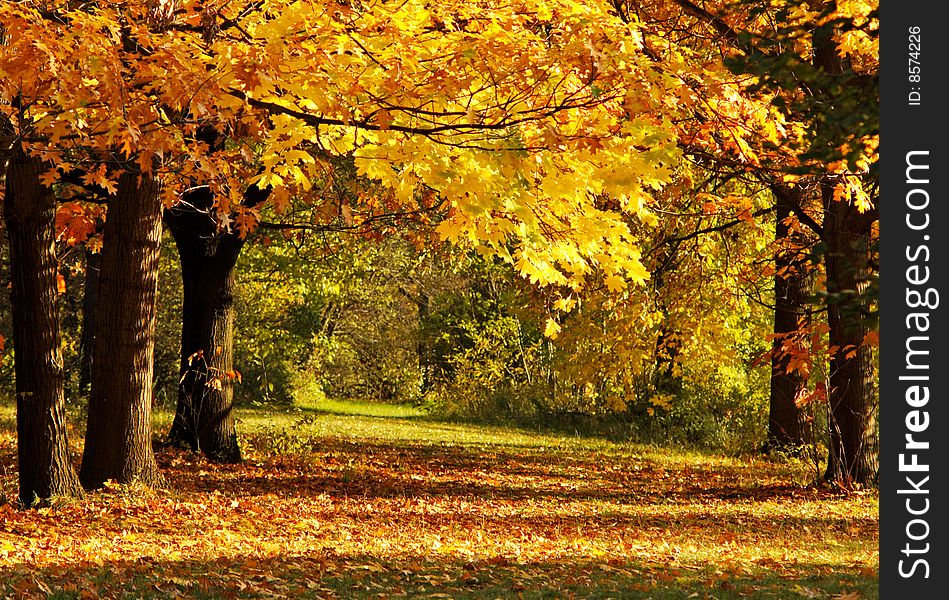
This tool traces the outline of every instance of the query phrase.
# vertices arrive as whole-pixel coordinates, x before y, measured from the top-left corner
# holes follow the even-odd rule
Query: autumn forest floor
[[[434,422],[407,408],[354,403],[321,403],[282,413],[260,408],[239,411],[246,461],[242,466],[211,464],[193,455],[163,449],[157,456],[168,485],[159,491],[116,485],[78,501],[60,500],[38,510],[22,511],[16,505],[16,472],[13,409],[6,401],[0,409],[0,598],[370,598],[407,597],[474,598],[876,598],[878,559],[878,497],[873,493],[839,493],[806,485],[808,474],[793,466],[754,458],[734,459],[585,438],[542,435],[524,430]],[[159,413],[156,428],[163,431],[169,417]],[[71,432],[78,457],[81,428]]]

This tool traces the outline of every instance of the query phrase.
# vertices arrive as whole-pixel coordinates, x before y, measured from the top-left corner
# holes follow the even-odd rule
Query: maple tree
[[[768,448],[798,453],[813,442],[813,431],[809,416],[798,402],[807,392],[810,372],[799,364],[801,354],[806,352],[807,335],[801,335],[808,330],[810,319],[808,301],[811,291],[813,275],[809,273],[806,237],[796,227],[788,204],[801,205],[800,198],[793,197],[787,202],[776,201],[775,226],[774,281],[774,318],[769,407]],[[786,194],[801,194],[800,190],[788,190]]]
[[[181,356],[179,390],[176,413],[169,435],[170,444],[206,451],[220,460],[238,461],[240,457],[230,409],[232,404],[234,371],[232,356],[233,338],[233,273],[237,257],[244,240],[234,232],[219,232],[213,219],[205,211],[210,208],[210,202],[201,202],[197,194],[190,194],[186,205],[169,209],[165,218],[176,244],[180,257],[184,294],[181,323]]]
[[[233,363],[234,305],[234,275],[237,259],[246,238],[235,231],[221,230],[215,220],[208,212],[213,207],[213,199],[209,191],[205,188],[185,194],[180,204],[165,211],[165,221],[174,238],[180,259],[183,290],[180,375],[176,413],[168,438],[171,444],[199,450],[218,460],[234,462],[241,460],[232,414],[234,380],[240,376]],[[261,203],[268,194],[251,185],[245,194],[245,202],[252,206]]]

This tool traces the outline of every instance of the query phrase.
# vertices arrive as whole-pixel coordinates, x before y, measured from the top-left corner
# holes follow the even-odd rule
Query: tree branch
[[[767,185],[772,192],[778,205],[788,208],[798,219],[800,222],[808,227],[823,240],[824,234],[823,227],[819,224],[805,211],[798,200],[800,196],[791,191],[788,187],[770,181]]]
[[[677,237],[669,238],[662,240],[656,247],[665,245],[684,242],[705,234],[724,231],[743,222],[743,219],[737,219],[719,225],[696,230],[686,235]],[[763,208],[751,213],[751,217],[755,218],[776,211],[776,206]]]

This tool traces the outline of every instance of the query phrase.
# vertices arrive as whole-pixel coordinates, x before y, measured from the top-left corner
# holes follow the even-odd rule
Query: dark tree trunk
[[[429,341],[427,331],[430,319],[430,299],[420,285],[417,293],[412,293],[400,286],[399,291],[411,302],[417,307],[417,314],[416,353],[421,379],[419,393],[423,396],[430,388],[430,373],[431,367]],[[330,317],[333,306],[331,302],[324,312],[325,317]],[[329,330],[331,334],[332,325],[324,321],[324,330]]]
[[[431,387],[430,343],[428,338],[427,331],[431,319],[430,312],[430,299],[428,295],[420,289],[416,299],[418,331],[417,336],[416,351],[418,359],[419,368],[422,376],[419,393],[423,395],[427,393]]]
[[[804,325],[807,318],[806,304],[810,291],[810,279],[797,255],[798,240],[788,239],[791,234],[785,221],[791,214],[790,208],[778,202],[776,213],[776,242],[780,245],[791,241],[791,249],[780,248],[775,254],[775,275],[774,344],[770,385],[769,422],[766,449],[797,453],[812,442],[812,429],[805,410],[797,406],[796,399],[807,389],[807,377],[795,371],[789,373],[787,352],[781,352],[781,344],[794,343],[790,337]]]
[[[126,172],[120,177],[117,194],[110,198],[103,239],[93,357],[86,441],[79,479],[87,489],[99,488],[107,479],[123,483],[139,481],[151,486],[162,483],[151,446],[151,424],[153,361],[159,244],[161,229],[160,185],[155,178]]]
[[[677,242],[657,256],[657,265],[652,272],[654,289],[659,303],[658,308],[663,316],[662,322],[655,344],[655,369],[653,379],[653,387],[656,393],[669,396],[677,399],[682,393],[682,378],[676,367],[681,349],[681,339],[677,332],[669,325],[669,312],[663,295],[665,282],[665,275],[676,269],[677,255],[679,246]]]
[[[829,340],[831,352],[828,398],[829,408],[830,447],[825,479],[846,485],[875,483],[879,462],[872,375],[873,363],[870,348],[863,343],[870,326],[861,311],[866,308],[865,292],[869,284],[870,268],[870,237],[874,218],[870,212],[862,214],[848,200],[835,200],[833,196],[835,180],[826,176],[821,182],[823,210],[823,240],[827,246],[825,262],[827,284]],[[832,79],[844,74],[845,66],[833,37],[835,25],[831,22],[817,27],[813,34],[814,64]],[[818,92],[827,106],[826,122],[831,123],[841,118],[835,105],[833,87],[829,83],[820,86]]]
[[[677,399],[682,393],[682,378],[676,367],[681,348],[679,336],[668,328],[664,316],[664,321],[656,342],[656,356],[654,382],[654,388],[657,393],[670,396]],[[665,308],[662,313],[666,313]]]
[[[864,295],[869,284],[870,266],[870,239],[873,220],[868,214],[862,214],[850,203],[833,200],[833,185],[823,184],[824,207],[824,240],[827,245],[826,263],[828,304],[829,343],[832,348],[828,396],[830,412],[830,447],[825,479],[846,484],[874,484],[878,470],[878,446],[876,430],[872,353],[863,340],[869,331]]]
[[[17,146],[7,164],[4,216],[10,244],[11,295],[15,378],[16,382],[19,497],[23,504],[29,506],[38,498],[81,495],[82,489],[69,458],[65,416],[64,379],[60,332],[54,221],[56,204],[53,192],[38,181],[45,167],[39,159],[27,157]]]
[[[85,275],[83,296],[81,334],[79,351],[80,355],[80,390],[86,394],[90,388],[92,379],[92,366],[95,331],[96,316],[98,304],[99,282],[99,273],[101,265],[101,253],[85,249]]]
[[[241,456],[236,434],[233,407],[234,366],[233,361],[235,266],[244,241],[235,232],[219,232],[217,224],[209,213],[213,200],[209,191],[203,190],[190,194],[183,204],[167,211],[165,217],[179,252],[183,284],[182,334],[179,390],[175,417],[168,437],[171,444],[201,450],[209,459],[225,462],[240,462]]]

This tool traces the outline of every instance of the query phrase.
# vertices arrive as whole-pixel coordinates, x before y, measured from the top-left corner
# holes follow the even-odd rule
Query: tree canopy
[[[360,174],[382,182],[402,209],[414,208],[429,193],[444,200],[448,215],[438,228],[443,237],[454,241],[465,237],[485,251],[502,255],[535,282],[581,287],[584,274],[598,270],[616,289],[648,277],[623,215],[646,216],[651,194],[667,179],[678,154],[670,122],[660,110],[670,84],[643,49],[640,28],[617,19],[604,4],[583,2],[469,3],[438,8],[421,2],[264,2],[241,6],[194,1],[92,5],[7,3],[2,10],[8,38],[0,71],[4,76],[3,109],[20,139],[50,166],[41,179],[47,186],[76,178],[114,193],[120,170],[128,168],[160,177],[167,207],[193,186],[208,186],[215,192],[214,212],[222,225],[246,234],[258,220],[258,209],[241,204],[248,184],[274,188],[272,199],[279,211],[290,195],[305,194],[315,178],[332,177],[331,156],[351,156]],[[205,126],[227,134],[227,147],[211,149],[197,134]],[[620,210],[604,210],[596,204],[605,195],[618,201]]]

